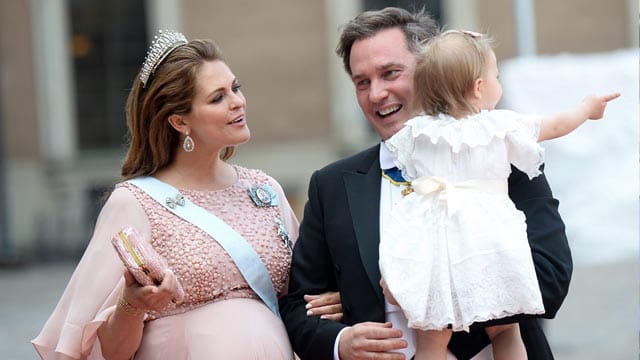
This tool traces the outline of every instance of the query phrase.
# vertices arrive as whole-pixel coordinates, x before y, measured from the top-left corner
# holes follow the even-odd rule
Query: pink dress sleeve
[[[111,236],[125,226],[135,227],[145,238],[150,238],[150,224],[144,211],[133,195],[127,189],[120,187],[113,191],[101,211],[96,223],[94,233],[64,292],[55,309],[36,338],[31,341],[42,359],[102,359],[97,333],[98,328],[106,321],[113,312],[118,298],[124,286],[124,267],[110,242]]]

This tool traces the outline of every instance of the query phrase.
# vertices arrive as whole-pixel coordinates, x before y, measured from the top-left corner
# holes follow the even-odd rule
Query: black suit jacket
[[[311,178],[299,236],[294,249],[288,296],[281,299],[280,308],[293,348],[302,359],[332,359],[334,342],[339,331],[345,326],[368,321],[385,322],[384,299],[379,283],[380,275],[378,264],[379,228],[379,199],[381,180],[379,157],[379,144],[362,152],[331,164],[315,172]],[[530,182],[525,174],[514,168],[509,181],[509,194],[516,205],[527,216],[528,234],[546,313],[543,317],[553,318],[567,293],[572,269],[571,256],[564,230],[564,225],[557,211],[558,202],[553,198],[545,177],[541,175]],[[321,293],[327,291],[340,291],[344,317],[341,323],[307,316],[303,295]],[[489,323],[520,322],[522,334],[530,359],[553,359],[551,352],[537,319],[524,316]],[[469,333],[455,333],[449,347],[459,359],[468,359],[489,343],[480,323]]]

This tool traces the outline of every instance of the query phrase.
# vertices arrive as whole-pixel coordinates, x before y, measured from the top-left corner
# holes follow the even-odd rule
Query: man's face
[[[402,31],[397,28],[389,28],[381,31],[369,38],[358,40],[352,46],[350,56],[350,64],[352,71],[352,80],[355,86],[358,103],[368,120],[384,141],[401,129],[405,122],[415,114],[413,103],[414,98],[413,77],[416,64],[416,56],[408,49],[405,37]]]

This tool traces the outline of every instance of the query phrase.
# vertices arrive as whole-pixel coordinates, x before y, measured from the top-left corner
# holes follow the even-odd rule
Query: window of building
[[[122,146],[126,132],[126,123],[124,113],[126,97],[136,74],[144,58],[147,41],[146,20],[144,1],[116,0],[105,1],[97,0],[69,0],[69,6],[71,30],[71,42],[76,105],[78,144],[79,150],[117,148]]]

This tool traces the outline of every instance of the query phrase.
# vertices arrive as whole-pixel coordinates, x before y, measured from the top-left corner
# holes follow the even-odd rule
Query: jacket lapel
[[[379,146],[374,146],[366,156],[361,168],[357,169],[353,172],[345,172],[344,178],[347,196],[357,242],[362,262],[370,281],[378,296],[383,300],[383,295],[379,285],[380,275],[378,262],[379,258],[379,214],[381,178],[379,160]]]

